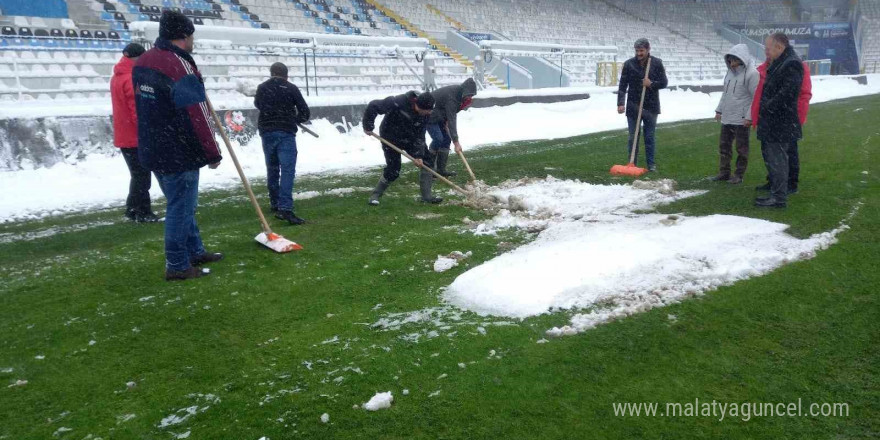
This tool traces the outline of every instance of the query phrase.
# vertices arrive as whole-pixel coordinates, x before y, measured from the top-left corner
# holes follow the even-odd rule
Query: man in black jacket
[[[363,127],[366,134],[373,135],[377,115],[385,115],[380,127],[380,136],[404,151],[414,158],[417,165],[421,167],[420,178],[421,201],[434,204],[441,203],[443,199],[430,194],[434,176],[424,168],[423,158],[429,154],[425,140],[426,127],[432,110],[435,105],[435,99],[429,91],[418,95],[414,90],[404,94],[370,102],[365,111],[363,119]],[[401,154],[382,144],[386,162],[383,174],[369,200],[370,205],[379,205],[379,199],[391,183],[399,177],[401,166]]]
[[[659,90],[667,87],[668,81],[664,67],[661,59],[650,56],[650,44],[647,39],[641,38],[634,43],[636,56],[626,61],[622,70],[619,83],[618,98],[618,113],[627,115],[629,132],[628,151],[630,155],[634,138],[639,136],[640,127],[636,127],[642,88],[647,87],[642,114],[642,123],[644,128],[646,163],[649,171],[656,171],[655,158],[655,130],[660,109]],[[645,80],[645,71],[649,58],[651,63],[649,77]]]
[[[757,136],[762,143],[762,152],[770,181],[770,196],[756,199],[755,205],[761,207],[786,207],[788,176],[788,159],[787,148],[802,137],[802,130],[798,113],[798,100],[804,73],[802,62],[789,43],[787,36],[779,32],[768,36],[765,43],[771,63],[767,69],[766,76],[760,103]]]
[[[437,102],[429,120],[427,131],[431,138],[430,152],[435,156],[435,163],[430,165],[440,174],[445,177],[456,176],[455,172],[447,171],[446,167],[448,160],[450,143],[454,144],[456,153],[460,154],[462,150],[459,141],[457,129],[457,115],[460,111],[465,110],[471,105],[473,97],[478,93],[476,83],[473,78],[468,78],[460,85],[453,85],[440,88],[431,93]]]
[[[303,219],[295,215],[292,196],[295,177],[295,170],[297,158],[297,148],[296,143],[297,123],[304,123],[310,119],[310,110],[298,88],[288,81],[288,68],[283,63],[274,63],[270,68],[271,78],[258,87],[255,99],[255,106],[260,111],[258,126],[262,141],[267,171],[267,185],[270,197],[270,209],[276,213],[274,217],[287,221],[291,224],[298,225],[305,223]]]

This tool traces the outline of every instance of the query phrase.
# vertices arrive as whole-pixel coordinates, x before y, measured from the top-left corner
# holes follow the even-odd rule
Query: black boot
[[[450,152],[450,149],[441,149],[437,151],[436,165],[436,171],[441,175],[445,177],[452,177],[457,176],[457,173],[453,171],[449,171],[446,169]]]
[[[384,177],[380,177],[379,181],[377,185],[371,194],[369,201],[369,204],[374,206],[379,205],[379,199],[384,193],[386,191],[390,184]]]
[[[305,220],[297,216],[291,211],[284,211],[280,210],[275,214],[275,218],[287,221],[290,225],[301,225],[305,223]]]
[[[431,192],[433,181],[433,175],[428,171],[423,168],[420,172],[420,183],[421,201],[426,203],[437,204],[441,203],[443,200],[442,198],[433,196]]]

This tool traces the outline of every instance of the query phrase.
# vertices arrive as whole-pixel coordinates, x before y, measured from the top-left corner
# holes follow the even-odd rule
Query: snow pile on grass
[[[472,252],[463,253],[459,251],[454,251],[446,256],[438,255],[436,260],[434,263],[434,271],[439,273],[444,272],[459,265],[459,261],[469,258],[472,254]]]
[[[367,402],[363,406],[364,409],[370,411],[377,411],[381,409],[385,409],[390,408],[393,401],[392,393],[390,391],[382,393],[377,393]]]
[[[637,215],[632,212],[696,193],[680,192],[675,195],[663,195],[660,188],[650,190],[621,185],[603,186],[549,178],[545,181],[493,192],[500,198],[516,196],[525,209],[516,211],[502,210],[496,217],[476,226],[477,234],[493,233],[503,228],[535,229],[537,224],[543,230],[533,242],[498,257],[460,275],[446,290],[444,297],[453,305],[481,314],[523,318],[558,309],[589,309],[586,313],[574,315],[570,326],[550,330],[549,336],[569,335],[611,320],[672,303],[740,280],[765,274],[787,263],[810,258],[836,241],[835,236],[847,226],[801,240],[786,234],[787,225],[762,220],[726,215],[702,217],[671,216],[656,214]]]

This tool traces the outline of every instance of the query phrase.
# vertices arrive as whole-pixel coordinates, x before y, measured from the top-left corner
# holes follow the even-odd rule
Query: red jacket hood
[[[120,60],[114,67],[113,72],[114,76],[125,75],[131,76],[134,65],[134,61],[127,57],[123,56]]]

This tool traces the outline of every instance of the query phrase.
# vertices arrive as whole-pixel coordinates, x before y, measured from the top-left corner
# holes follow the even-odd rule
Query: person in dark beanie
[[[473,98],[477,93],[476,83],[472,78],[468,78],[460,85],[453,85],[440,88],[431,93],[437,102],[429,120],[427,131],[431,138],[430,153],[437,158],[431,166],[440,174],[445,177],[456,176],[455,172],[447,171],[447,165],[450,149],[450,143],[454,144],[456,153],[461,153],[461,147],[457,130],[457,115],[460,111],[465,110],[471,105]]]
[[[789,163],[788,152],[791,144],[799,140],[803,133],[798,111],[798,103],[804,75],[804,65],[790,44],[787,35],[780,33],[775,33],[766,38],[765,45],[770,64],[767,69],[759,106],[759,117],[757,123],[757,137],[762,143],[762,151],[770,182],[770,196],[756,198],[755,205],[759,207],[786,207],[789,181]]]
[[[377,115],[385,115],[380,127],[380,136],[406,152],[415,159],[416,165],[420,166],[420,186],[421,198],[423,202],[435,204],[442,202],[442,198],[434,197],[431,192],[434,176],[424,168],[431,159],[422,160],[429,154],[425,139],[426,129],[431,112],[435,105],[435,99],[429,91],[418,95],[414,90],[404,94],[370,102],[365,111],[363,118],[363,127],[366,134],[372,136]],[[379,205],[379,200],[391,183],[398,179],[401,167],[401,155],[382,143],[386,164],[383,174],[369,200],[370,205]]]
[[[119,61],[114,67],[110,85],[113,116],[114,145],[119,148],[130,172],[129,192],[126,201],[125,218],[141,223],[159,221],[159,217],[152,211],[149,191],[151,187],[152,179],[150,171],[141,166],[138,157],[138,144],[137,115],[135,105],[135,96],[132,84],[132,69],[137,58],[145,52],[144,47],[136,43],[131,43],[123,49],[123,55]]]
[[[210,272],[197,267],[223,258],[223,254],[206,252],[194,217],[198,200],[199,169],[207,164],[212,170],[218,167],[222,158],[211,126],[206,94],[202,77],[191,55],[194,45],[194,26],[185,16],[177,12],[165,11],[160,20],[160,35],[153,47],[139,58],[134,67],[132,76],[135,93],[138,122],[139,159],[142,165],[155,173],[167,201],[165,232],[166,280],[183,280],[200,277]]]
[[[668,81],[662,59],[650,56],[650,44],[647,39],[641,38],[634,43],[635,56],[624,63],[619,83],[618,98],[618,113],[627,115],[629,133],[628,150],[630,154],[634,139],[640,136],[640,127],[636,127],[642,90],[646,86],[644,104],[642,114],[642,124],[644,128],[644,140],[647,169],[652,172],[657,170],[655,162],[655,130],[660,109],[659,90],[666,88]],[[645,80],[645,72],[649,58],[651,63],[649,77]]]
[[[297,124],[307,122],[310,117],[310,110],[298,87],[288,81],[288,67],[279,61],[270,67],[271,78],[258,86],[254,102],[259,112],[258,128],[261,136],[267,171],[267,185],[270,198],[270,208],[275,214],[276,218],[284,220],[295,226],[306,222],[294,214],[293,193],[297,155],[296,134],[298,130]]]

